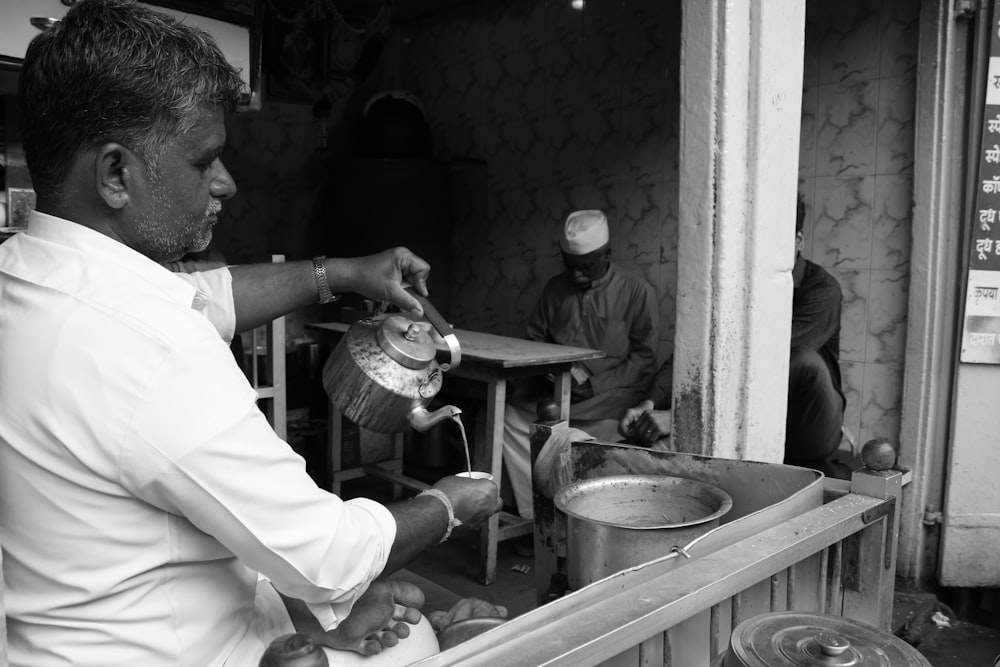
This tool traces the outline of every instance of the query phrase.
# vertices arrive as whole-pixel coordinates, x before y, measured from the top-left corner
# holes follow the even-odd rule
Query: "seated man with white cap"
[[[598,439],[617,440],[617,427],[626,411],[644,398],[655,371],[659,321],[657,296],[649,283],[611,262],[608,221],[604,213],[598,210],[581,210],[568,215],[559,241],[566,271],[548,281],[527,324],[526,338],[545,342],[602,350],[606,357],[574,364],[570,425],[586,431]],[[506,408],[504,428],[504,456],[519,514],[526,519],[533,516],[529,436],[529,426],[536,418],[536,401],[551,396],[551,385],[545,392],[522,387],[515,390]]]

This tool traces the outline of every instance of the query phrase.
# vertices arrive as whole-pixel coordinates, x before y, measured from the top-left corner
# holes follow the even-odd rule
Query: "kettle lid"
[[[833,667],[874,666],[897,666],[930,667],[930,663],[914,648],[896,636],[848,618],[791,611],[760,614],[740,623],[732,633],[725,666],[736,665],[740,667],[774,667],[820,665]]]
[[[436,358],[436,347],[429,333],[429,325],[425,323],[419,323],[399,315],[388,315],[383,321],[377,332],[377,339],[382,350],[392,359],[404,367],[414,370],[419,370],[425,368]]]

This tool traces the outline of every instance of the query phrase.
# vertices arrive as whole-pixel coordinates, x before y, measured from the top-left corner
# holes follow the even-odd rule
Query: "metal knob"
[[[838,656],[847,651],[850,647],[850,642],[845,638],[838,634],[830,632],[821,632],[814,636],[814,640],[819,647],[822,655],[827,656]]]
[[[415,323],[411,323],[404,334],[405,338],[410,341],[416,341],[420,335],[421,331],[421,327]]]
[[[542,399],[537,402],[536,407],[536,413],[539,422],[554,422],[559,420],[560,409],[554,399]]]
[[[862,448],[861,457],[864,464],[868,469],[876,471],[886,471],[892,469],[896,462],[897,454],[895,449],[887,438],[882,437],[869,440]]]

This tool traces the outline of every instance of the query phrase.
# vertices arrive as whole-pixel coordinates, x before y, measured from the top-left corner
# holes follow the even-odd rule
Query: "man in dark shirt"
[[[845,402],[839,365],[840,323],[842,293],[837,280],[821,267],[801,256],[803,238],[804,206],[800,200],[797,208],[791,343],[784,463],[818,469],[830,476],[845,477],[844,467],[830,460],[840,444]],[[649,446],[668,437],[671,431],[672,355],[657,372],[647,399],[628,410],[619,425],[619,431],[630,443]]]
[[[785,463],[819,468],[827,472],[825,462],[837,449],[840,442],[845,402],[839,365],[842,292],[837,280],[820,266],[802,257],[801,250],[803,237],[804,205],[799,201],[796,222],[796,256],[793,271],[793,290],[791,347],[785,451]]]

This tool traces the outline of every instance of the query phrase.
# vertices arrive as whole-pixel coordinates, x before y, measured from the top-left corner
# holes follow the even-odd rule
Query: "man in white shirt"
[[[209,36],[161,14],[122,0],[83,0],[29,46],[20,80],[24,147],[38,201],[26,230],[0,246],[0,516],[10,663],[14,665],[159,666],[255,665],[273,633],[290,629],[276,592],[308,606],[328,631],[318,638],[327,645],[369,655],[406,637],[420,593],[372,582],[445,537],[456,522],[477,523],[500,509],[494,483],[446,476],[431,492],[390,508],[362,499],[345,502],[314,484],[299,457],[271,430],[227,345],[233,334],[345,290],[420,310],[403,288],[404,279],[426,295],[427,263],[401,247],[368,257],[247,266],[183,275],[161,265],[207,247],[223,201],[236,193],[235,184],[219,157],[225,142],[224,114],[234,108],[243,84]]]

